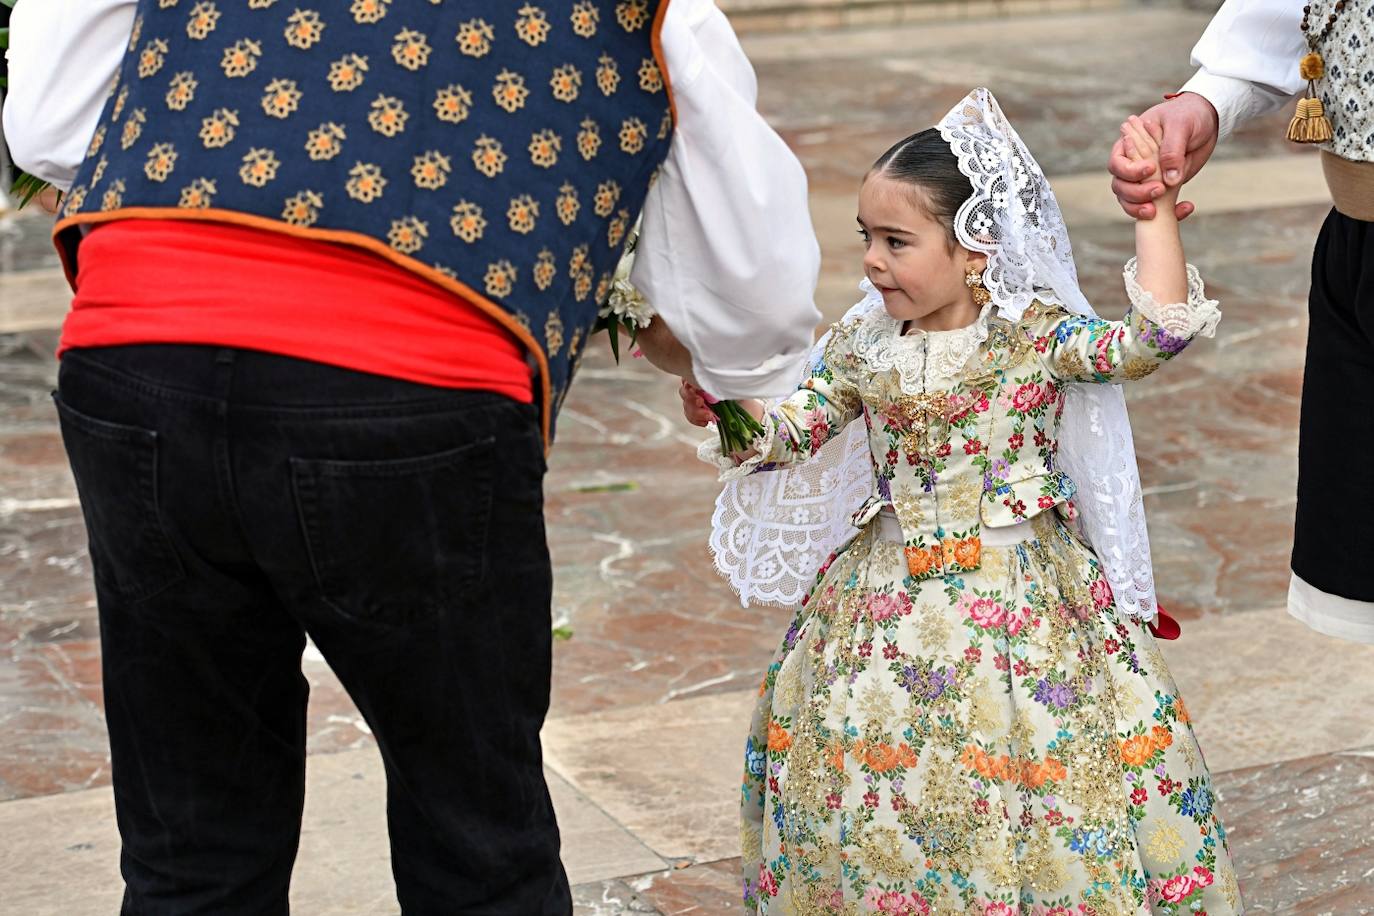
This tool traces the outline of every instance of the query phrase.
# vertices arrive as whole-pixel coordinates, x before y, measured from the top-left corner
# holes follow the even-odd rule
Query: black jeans
[[[62,360],[57,406],[86,521],[99,606],[105,696],[128,915],[284,914],[303,805],[307,687],[299,663],[308,633],[344,684],[376,736],[386,768],[391,854],[399,901],[405,914],[567,914],[572,910],[553,810],[543,775],[539,734],[549,701],[551,571],[542,516],[543,455],[535,409],[494,394],[445,390],[256,352],[188,346],[140,346],[70,351]]]

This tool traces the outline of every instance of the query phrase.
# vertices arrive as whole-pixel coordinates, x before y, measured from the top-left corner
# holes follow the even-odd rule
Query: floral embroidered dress
[[[758,454],[739,467],[706,446],[727,480],[805,460],[851,421],[867,424],[876,493],[853,517],[859,533],[826,562],[766,674],[746,750],[742,816],[745,903],[756,913],[820,915],[864,913],[1072,916],[1243,912],[1210,781],[1182,700],[1144,623],[1118,612],[1098,559],[1071,526],[1075,486],[1056,466],[1056,434],[1067,384],[1142,379],[1214,326],[1219,316],[1191,267],[1189,302],[1162,306],[1137,287],[1133,261],[1125,271],[1132,309],[1117,323],[1036,304],[1015,325],[984,313],[966,330],[906,334],[880,305],[835,326],[821,362],[798,391],[766,414]]]

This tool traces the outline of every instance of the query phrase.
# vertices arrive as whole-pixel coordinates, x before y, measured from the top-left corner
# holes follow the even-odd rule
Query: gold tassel
[[[1325,115],[1323,103],[1316,96],[1314,82],[1325,75],[1324,58],[1314,50],[1302,58],[1299,65],[1300,76],[1308,82],[1308,97],[1299,100],[1295,114],[1290,123],[1287,136],[1293,142],[1309,144],[1327,142],[1333,138],[1332,124]]]
[[[1323,102],[1315,96],[1299,100],[1295,114],[1290,123],[1287,135],[1289,140],[1299,143],[1308,144],[1326,143],[1333,138],[1333,130],[1330,120],[1325,116]]]

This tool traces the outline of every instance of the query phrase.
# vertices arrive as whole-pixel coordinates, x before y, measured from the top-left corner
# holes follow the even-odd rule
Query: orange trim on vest
[[[349,231],[296,226],[279,221],[231,210],[142,207],[127,208],[68,217],[55,224],[53,235],[69,285],[76,290],[75,264],[71,263],[69,251],[58,237],[65,230],[82,225],[94,225],[115,220],[132,219],[175,219],[223,222],[263,229],[297,237],[356,246],[378,255],[465,299],[514,334],[536,357],[540,374],[541,427],[546,456],[551,447],[552,396],[547,357],[533,336],[503,308],[465,284],[391,248],[374,237]]]
[[[76,274],[70,251],[58,237],[67,229],[123,219],[175,219],[225,222],[278,232],[297,237],[356,246],[378,255],[465,299],[512,333],[536,358],[540,378],[541,430],[546,457],[551,448],[552,390],[547,356],[531,332],[513,318],[510,312],[467,285],[391,248],[377,238],[351,231],[297,226],[277,220],[236,211],[211,208],[132,207],[66,217],[56,223],[52,233],[69,285],[76,289]],[[670,0],[663,0],[655,16],[651,45],[662,76],[675,130],[678,118],[671,80],[662,47],[661,32]]]
[[[661,35],[662,28],[666,13],[671,0],[662,0],[655,17],[651,39],[651,46],[662,77],[670,108],[673,124],[676,129],[678,119],[671,78],[662,46]]]

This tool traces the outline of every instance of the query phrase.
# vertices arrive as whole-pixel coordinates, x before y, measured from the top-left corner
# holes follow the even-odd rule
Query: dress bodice
[[[1219,316],[1215,302],[1205,299],[1198,274],[1190,269],[1190,302],[1160,308],[1134,284],[1133,264],[1126,276],[1132,307],[1121,321],[1072,315],[1063,309],[1035,303],[1013,323],[985,309],[973,325],[954,331],[902,333],[902,323],[888,315],[880,301],[833,327],[820,359],[797,391],[767,412],[756,455],[723,477],[765,471],[808,458],[848,423],[862,418],[866,426],[874,479],[873,493],[851,519],[860,528],[889,508],[901,526],[910,573],[917,580],[979,568],[983,527],[1006,528],[1052,510],[1074,519],[1075,483],[1058,467],[1058,432],[1069,384],[1108,383],[1145,378],[1183,349],[1194,335],[1211,332]]]

